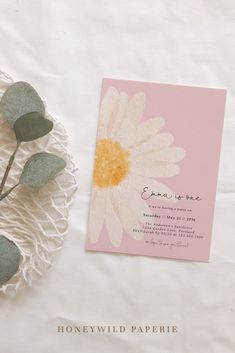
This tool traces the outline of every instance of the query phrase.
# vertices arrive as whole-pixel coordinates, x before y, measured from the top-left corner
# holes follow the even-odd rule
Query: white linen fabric
[[[47,101],[51,114],[57,117],[65,126],[70,138],[70,147],[79,167],[79,188],[71,211],[69,232],[63,248],[47,276],[36,283],[34,287],[21,291],[14,299],[0,295],[0,351],[6,353],[50,353],[57,352],[76,353],[112,352],[143,353],[231,353],[235,351],[234,325],[235,321],[235,233],[235,168],[233,164],[235,132],[235,86],[234,82],[235,42],[235,6],[233,0],[214,1],[210,0],[183,0],[179,1],[163,0],[12,0],[0,0],[1,20],[0,24],[1,58],[1,68],[17,80],[29,81]],[[228,92],[212,243],[210,264],[137,256],[97,253],[87,253],[84,249],[94,155],[101,81],[103,77],[107,77],[227,88]],[[156,325],[163,324],[178,325],[178,334],[87,333],[57,333],[58,325],[70,326],[103,325]]]

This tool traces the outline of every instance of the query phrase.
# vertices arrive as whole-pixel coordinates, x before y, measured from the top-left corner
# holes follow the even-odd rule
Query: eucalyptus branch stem
[[[18,182],[17,184],[12,187],[6,191],[6,192],[1,195],[0,196],[0,201],[1,201],[9,195],[19,184]]]
[[[17,152],[20,145],[20,143],[21,142],[17,141],[17,144],[15,149],[13,153],[10,157],[8,164],[3,177],[2,181],[0,185],[0,195],[1,197],[2,193],[4,187],[9,173],[15,158],[15,156]]]

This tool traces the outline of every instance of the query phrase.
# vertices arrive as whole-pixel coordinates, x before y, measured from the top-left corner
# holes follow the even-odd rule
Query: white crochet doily
[[[51,181],[45,187],[38,191],[34,191],[25,187],[20,186],[5,199],[0,202],[0,233],[14,242],[20,249],[22,256],[22,260],[18,272],[5,284],[0,288],[0,292],[7,294],[14,294],[21,288],[26,285],[31,285],[33,281],[38,279],[45,274],[48,269],[52,264],[55,254],[63,246],[63,239],[68,227],[68,210],[77,187],[77,182],[75,176],[75,168],[72,157],[67,148],[68,138],[63,125],[47,114],[48,118],[54,121],[54,128],[50,134],[33,142],[22,143],[16,157],[13,168],[11,169],[6,188],[15,185],[19,179],[19,176],[26,161],[32,154],[44,151],[52,153],[64,158],[67,164],[66,168]],[[4,172],[10,156],[15,148],[16,142],[13,131],[0,115],[0,180]],[[0,97],[13,81],[9,76],[0,71]]]

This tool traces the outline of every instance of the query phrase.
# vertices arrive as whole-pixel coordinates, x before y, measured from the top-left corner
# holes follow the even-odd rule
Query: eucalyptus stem
[[[9,173],[15,158],[15,156],[17,152],[20,145],[20,143],[21,142],[17,141],[17,144],[15,149],[13,153],[10,157],[6,170],[3,177],[2,181],[0,185],[0,197],[2,194],[2,192],[4,187]],[[0,199],[1,201],[1,198]]]
[[[12,187],[6,191],[6,192],[1,195],[0,196],[0,201],[1,201],[9,195],[19,184],[18,182],[17,184]]]

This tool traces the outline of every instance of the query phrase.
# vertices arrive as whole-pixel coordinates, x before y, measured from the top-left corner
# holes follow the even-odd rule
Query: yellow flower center
[[[119,184],[126,176],[128,172],[129,166],[129,152],[122,147],[119,142],[114,141],[110,139],[102,139],[97,141],[95,162],[94,171],[94,179],[93,181],[96,186],[103,188],[115,186]]]

